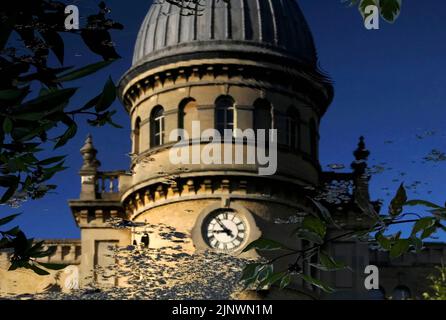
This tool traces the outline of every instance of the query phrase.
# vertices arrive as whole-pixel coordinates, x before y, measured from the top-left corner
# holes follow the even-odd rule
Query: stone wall
[[[0,252],[0,298],[3,297],[27,294],[33,294],[48,291],[61,291],[65,292],[78,287],[79,279],[79,267],[81,256],[81,244],[79,240],[45,240],[45,246],[56,246],[56,252],[51,256],[39,260],[46,263],[51,263],[66,264],[67,266],[64,270],[56,271],[47,270],[51,275],[44,276],[40,276],[28,269],[18,269],[14,271],[9,271],[11,252],[5,251]]]
[[[427,279],[431,274],[435,272],[435,267],[440,266],[446,261],[446,247],[444,243],[427,243],[424,250],[419,253],[409,253],[399,258],[391,260],[387,252],[373,251],[370,252],[370,264],[378,266],[380,273],[380,283],[381,289],[387,298],[398,294],[398,291],[405,290],[411,298],[420,299],[423,293],[429,290],[429,282]]]

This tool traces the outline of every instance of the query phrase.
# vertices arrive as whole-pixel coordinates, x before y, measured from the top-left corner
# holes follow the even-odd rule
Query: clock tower
[[[347,180],[367,188],[366,180],[322,172],[319,162],[319,124],[333,98],[333,88],[328,78],[319,71],[317,53],[309,28],[296,0],[234,0],[228,1],[202,0],[198,9],[185,11],[165,1],[153,3],[141,26],[136,42],[132,66],[122,77],[119,84],[119,96],[129,115],[132,129],[131,170],[119,172],[100,172],[91,137],[83,148],[82,189],[81,199],[70,202],[75,218],[82,231],[82,258],[81,271],[85,283],[94,276],[95,265],[111,263],[104,256],[105,248],[110,245],[144,244],[152,248],[166,247],[172,242],[160,232],[146,232],[147,226],[166,226],[189,240],[179,244],[185,252],[211,250],[237,255],[251,242],[262,237],[286,243],[291,247],[300,248],[310,245],[303,240],[290,238],[296,221],[317,209],[306,193],[334,180]],[[253,161],[246,161],[253,150],[262,152],[275,162],[277,170],[268,175],[259,174],[266,164],[258,157]],[[338,255],[349,255],[354,249],[361,258],[353,263],[367,263],[368,251],[354,243],[345,245],[338,251]],[[110,218],[123,218],[134,226],[131,231],[111,229],[105,222]],[[231,158],[229,154],[242,161],[204,161],[202,154],[219,155],[221,159]],[[266,134],[266,144],[260,146],[258,134],[262,129],[276,134]],[[363,284],[349,280],[345,286],[355,291]],[[219,143],[209,132],[227,134]],[[187,161],[178,162],[173,154],[187,155]],[[316,272],[308,265],[303,267],[307,273]],[[239,137],[250,130],[254,136]],[[256,256],[256,252],[248,252],[245,256]],[[212,140],[212,152],[208,151]]]
[[[319,184],[320,168],[318,160],[318,131],[320,120],[331,101],[333,92],[331,84],[317,69],[317,57],[312,35],[296,1],[247,1],[239,0],[223,1],[205,0],[197,11],[187,12],[166,2],[152,5],[140,29],[134,52],[133,65],[120,81],[120,97],[130,115],[132,126],[132,175],[128,177],[121,199],[131,220],[153,224],[163,223],[189,235],[192,240],[190,250],[212,249],[237,254],[250,242],[261,236],[286,239],[289,234],[273,221],[286,218],[306,210],[307,203],[297,189]],[[201,156],[209,146],[203,138],[212,129],[222,133],[226,130],[264,130],[277,129],[277,151],[271,147],[268,151],[277,158],[277,171],[271,175],[258,175],[262,165],[259,161],[247,163],[249,149],[259,147],[251,139],[223,139],[219,146],[213,146],[224,159],[228,152],[245,158],[242,162],[204,162]],[[172,158],[172,148],[190,157],[190,161],[178,165]],[[178,147],[175,132],[179,128],[187,133],[182,146]],[[151,234],[150,245],[163,245],[163,241]],[[192,129],[198,122],[200,131]]]

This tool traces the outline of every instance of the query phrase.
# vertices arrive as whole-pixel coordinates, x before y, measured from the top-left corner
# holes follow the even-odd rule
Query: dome
[[[220,55],[225,53],[240,54],[248,54],[254,52],[268,56],[285,57],[298,62],[315,66],[317,62],[317,56],[312,35],[296,0],[200,0],[199,9],[186,12],[164,0],[152,5],[142,24],[136,43],[133,61],[133,68],[148,62],[161,61],[170,58],[181,56],[183,60],[188,55],[198,56],[204,53],[206,58],[212,53]]]

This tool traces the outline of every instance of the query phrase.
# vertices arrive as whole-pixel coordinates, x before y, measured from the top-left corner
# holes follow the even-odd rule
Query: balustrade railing
[[[98,172],[96,178],[96,187],[97,193],[102,194],[106,193],[107,194],[116,194],[120,192],[120,176],[124,175],[126,173],[123,171],[115,171],[111,172]]]

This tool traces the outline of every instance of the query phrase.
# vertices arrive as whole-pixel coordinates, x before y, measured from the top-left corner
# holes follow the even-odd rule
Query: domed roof
[[[133,62],[134,67],[144,63],[175,56],[208,52],[230,52],[234,53],[241,52],[249,53],[253,52],[270,55],[283,56],[308,64],[317,65],[317,55],[312,36],[306,21],[298,5],[295,0],[200,0],[199,10],[182,10],[166,1],[160,1],[152,5],[140,29],[135,48]]]

